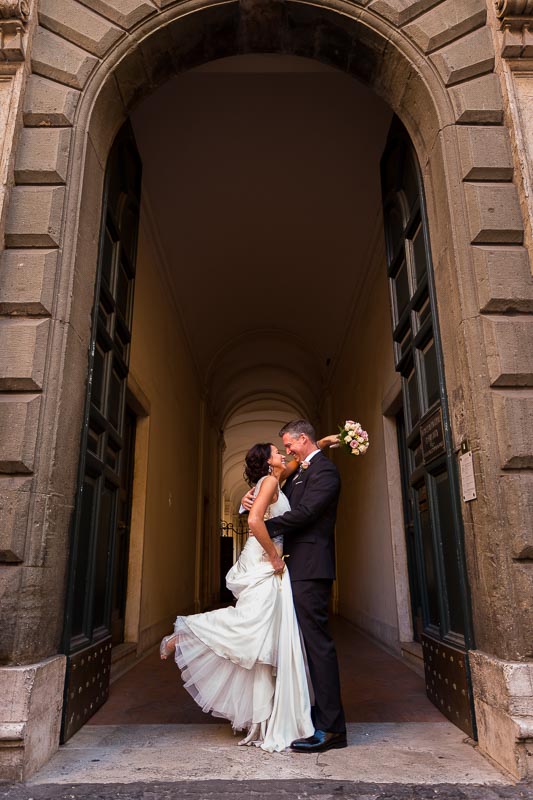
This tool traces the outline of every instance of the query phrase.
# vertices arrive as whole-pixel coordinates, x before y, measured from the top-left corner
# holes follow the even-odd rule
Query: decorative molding
[[[30,10],[28,0],[0,0],[0,18],[4,19],[19,20],[24,21],[28,19]]]
[[[500,21],[503,33],[502,56],[506,58],[522,58],[533,57],[533,0],[495,0],[496,6],[496,14]]]
[[[496,0],[497,13],[498,17],[511,16],[511,17],[524,16],[530,16],[533,12],[533,0]]]
[[[24,41],[25,27],[30,13],[30,9],[28,0],[0,0],[0,62],[5,61],[12,62],[23,61],[25,57],[24,46]]]

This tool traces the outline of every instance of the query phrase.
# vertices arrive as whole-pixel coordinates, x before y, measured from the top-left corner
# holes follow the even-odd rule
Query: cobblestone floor
[[[239,800],[320,800],[395,800],[533,800],[533,785],[458,785],[448,784],[420,785],[360,783],[341,781],[309,781],[301,780],[275,781],[184,781],[168,783],[92,784],[79,784],[67,785],[49,784],[27,787],[20,785],[0,785],[0,800],[228,800],[232,798]]]

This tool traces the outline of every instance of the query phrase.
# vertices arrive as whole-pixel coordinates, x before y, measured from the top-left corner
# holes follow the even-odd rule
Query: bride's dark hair
[[[246,455],[245,460],[244,478],[250,486],[254,486],[258,482],[260,478],[269,473],[269,468],[268,459],[271,457],[272,447],[271,443],[259,443],[252,446]]]

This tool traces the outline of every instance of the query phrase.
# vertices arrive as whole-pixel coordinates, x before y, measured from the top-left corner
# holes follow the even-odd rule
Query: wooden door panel
[[[124,506],[121,495],[123,479],[121,473],[125,460],[132,457],[125,450],[124,427],[126,387],[127,383],[141,182],[141,165],[131,128],[127,122],[113,142],[107,165],[102,214],[102,225],[94,305],[85,414],[80,451],[79,486],[71,540],[71,556],[62,650],[68,657],[62,737],[64,742],[102,705],[108,695],[112,637],[112,616],[116,605],[115,568],[118,540],[124,542]],[[121,564],[121,592],[125,594],[125,582]]]
[[[382,192],[395,362],[402,381],[403,417],[399,426],[403,496],[409,558],[410,586],[416,588],[421,614],[417,619],[417,606],[413,606],[413,629],[419,630],[423,648],[428,696],[447,716],[470,735],[476,733],[468,663],[468,651],[473,645],[473,639],[455,458],[452,446],[442,353],[438,328],[429,236],[421,175],[414,149],[406,131],[396,117],[392,124],[386,149],[382,159]]]

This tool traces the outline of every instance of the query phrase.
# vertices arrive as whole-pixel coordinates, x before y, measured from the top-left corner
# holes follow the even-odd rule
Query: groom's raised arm
[[[307,526],[320,516],[325,509],[337,499],[340,489],[340,479],[336,469],[332,467],[331,469],[323,469],[308,476],[304,494],[300,502],[294,508],[282,515],[272,518],[265,523],[269,534],[272,537],[282,534],[288,534],[298,531]]]

